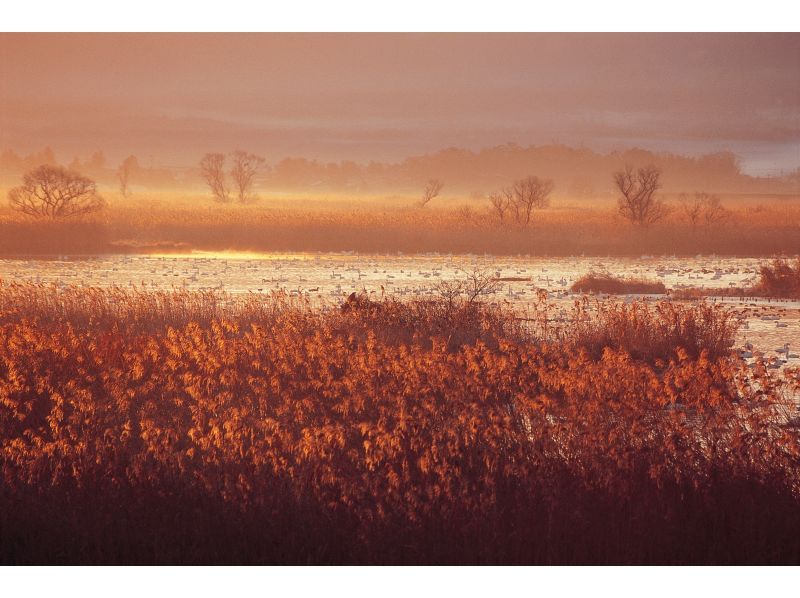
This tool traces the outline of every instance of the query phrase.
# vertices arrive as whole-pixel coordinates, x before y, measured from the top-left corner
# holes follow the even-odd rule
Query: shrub
[[[765,264],[760,267],[760,279],[753,290],[754,294],[774,297],[800,299],[800,257],[795,262],[794,267],[787,259],[776,259],[770,264]]]
[[[666,294],[666,288],[663,283],[643,280],[631,279],[622,279],[614,277],[609,274],[599,274],[591,273],[583,276],[572,285],[571,289],[573,292],[586,293],[627,294]]]
[[[678,351],[684,352],[692,359],[706,358],[716,360],[730,356],[739,322],[730,309],[718,304],[704,303],[688,306],[663,300],[654,304],[641,301],[628,304],[612,301],[596,303],[594,314],[588,314],[587,301],[577,303],[564,340],[571,345],[588,351],[598,358],[606,348],[621,350],[635,358],[654,365],[657,361],[667,362],[675,357]]]

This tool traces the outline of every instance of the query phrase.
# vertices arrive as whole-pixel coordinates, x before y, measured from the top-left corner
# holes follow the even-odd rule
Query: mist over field
[[[33,209],[0,208],[5,230],[0,246],[1,254],[92,254],[151,250],[378,251],[560,255],[721,254],[766,256],[791,253],[800,245],[796,204],[800,187],[800,131],[797,124],[800,46],[793,34],[281,34],[269,35],[171,34],[3,34],[0,38],[0,190],[5,194],[22,184],[25,174],[43,165],[61,166],[92,181],[105,209],[45,223]],[[619,210],[620,190],[613,177],[627,167],[658,169],[652,199],[665,207],[636,222]],[[519,222],[518,203],[508,191],[531,176],[550,190]],[[236,154],[254,159],[245,186],[234,192],[233,161]],[[202,167],[206,156],[216,156],[217,190]],[[716,202],[707,218],[697,198]],[[439,187],[434,197],[422,201],[431,180]]]

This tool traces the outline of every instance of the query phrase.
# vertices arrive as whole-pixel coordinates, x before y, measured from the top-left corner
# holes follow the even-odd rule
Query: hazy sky
[[[323,159],[394,160],[451,146],[477,149],[512,141],[522,145],[557,142],[603,150],[635,146],[691,154],[729,149],[741,156],[746,171],[759,174],[800,167],[800,34],[93,34],[0,34],[0,147],[26,152],[50,145],[64,161],[100,149],[114,162],[133,152],[142,162],[177,166],[194,164],[205,151],[242,148],[264,154],[270,162],[290,155]]]

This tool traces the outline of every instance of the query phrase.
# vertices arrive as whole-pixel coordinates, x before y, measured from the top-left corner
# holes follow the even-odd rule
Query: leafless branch
[[[512,186],[513,194],[513,202],[516,208],[517,221],[526,225],[530,223],[531,215],[534,208],[539,209],[543,209],[549,205],[549,196],[554,187],[552,180],[540,179],[535,176],[529,176],[525,178],[515,181]]]
[[[504,222],[505,216],[510,207],[509,201],[505,194],[500,190],[489,195],[489,200],[493,210],[501,223]]]
[[[425,207],[431,200],[438,196],[444,186],[443,182],[438,179],[430,179],[427,184],[423,192],[423,195],[419,203],[421,207]]]
[[[543,209],[549,205],[549,197],[554,187],[553,182],[547,179],[540,179],[534,176],[530,176],[516,181],[511,185],[491,194],[489,198],[493,211],[503,223],[507,214],[512,214],[517,223],[527,225],[531,222],[533,209]]]
[[[201,159],[200,166],[201,175],[208,185],[215,200],[219,202],[226,203],[230,202],[230,196],[225,181],[224,167],[225,159],[224,154],[218,153],[208,153]]]
[[[669,213],[669,207],[660,199],[655,197],[655,193],[661,186],[660,181],[661,171],[653,165],[633,170],[632,166],[626,166],[625,170],[614,174],[614,181],[622,196],[618,201],[618,207],[621,215],[631,222],[640,226],[648,226],[660,220]]]
[[[9,203],[12,208],[30,216],[55,219],[81,216],[101,210],[105,205],[105,201],[97,192],[96,183],[90,179],[75,172],[59,166],[43,165],[23,175],[23,185],[9,190]]]
[[[120,192],[123,197],[129,197],[130,193],[129,183],[131,175],[138,166],[138,161],[134,155],[129,156],[122,162],[117,171],[117,175],[120,185]]]
[[[252,189],[254,178],[265,161],[264,157],[238,150],[231,154],[233,165],[230,172],[235,184],[238,195],[238,202],[245,203],[253,198]]]
[[[696,192],[691,199],[685,194],[681,194],[680,198],[682,211],[694,229],[701,223],[708,227],[722,222],[729,217],[730,213],[722,204],[719,196],[703,192]]]

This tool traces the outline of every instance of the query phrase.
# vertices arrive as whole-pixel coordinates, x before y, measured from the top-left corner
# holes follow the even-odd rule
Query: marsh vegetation
[[[800,437],[792,395],[800,385],[796,368],[777,379],[762,368],[749,368],[730,350],[737,321],[722,306],[608,302],[591,311],[579,300],[566,323],[556,325],[544,303],[531,319],[458,293],[448,300],[369,300],[348,309],[320,310],[297,298],[200,292],[142,292],[5,284],[0,287],[0,530],[0,559],[7,563],[543,563],[795,563],[800,553]]]

